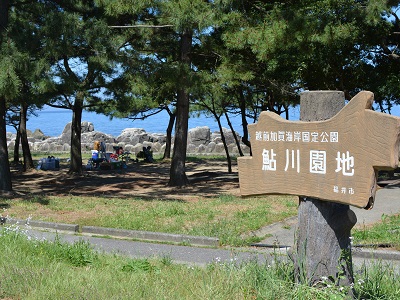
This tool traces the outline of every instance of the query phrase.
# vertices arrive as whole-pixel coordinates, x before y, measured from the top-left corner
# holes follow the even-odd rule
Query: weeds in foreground
[[[0,298],[21,299],[164,299],[346,299],[345,291],[339,287],[327,284],[324,288],[318,288],[295,284],[293,278],[293,265],[285,260],[280,260],[276,257],[265,257],[265,263],[254,261],[238,262],[234,253],[230,261],[223,262],[218,258],[204,268],[173,263],[169,257],[151,259],[147,258],[135,259],[114,255],[97,254],[87,243],[81,241],[70,245],[57,237],[54,241],[40,240],[30,237],[21,227],[4,227],[0,232],[0,243],[3,247],[1,255],[0,266]],[[391,266],[380,263],[368,267],[365,265],[356,272],[356,282],[354,286],[358,299],[398,299],[400,294],[399,272]]]

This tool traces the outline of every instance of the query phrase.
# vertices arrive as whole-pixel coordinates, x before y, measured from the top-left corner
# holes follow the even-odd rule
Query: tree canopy
[[[348,100],[360,90],[372,90],[380,108],[389,112],[392,105],[399,105],[400,85],[400,53],[399,46],[400,36],[399,1],[370,0],[356,1],[337,0],[275,1],[198,0],[194,1],[74,0],[7,0],[0,3],[0,97],[1,101],[0,116],[5,116],[7,103],[20,104],[24,102],[50,105],[71,109],[73,116],[72,161],[71,172],[81,168],[80,132],[81,110],[88,109],[114,117],[135,117],[147,112],[165,108],[174,110],[175,130],[174,151],[171,164],[170,185],[184,185],[188,183],[185,172],[188,115],[191,109],[206,111],[218,118],[232,114],[241,114],[243,122],[243,142],[249,145],[246,125],[249,117],[255,120],[263,109],[287,115],[288,107],[297,103],[300,91],[309,90],[343,90]],[[0,156],[7,156],[5,126],[2,122],[0,138]],[[0,162],[0,177],[9,178],[7,163]],[[11,189],[11,184],[6,185],[1,189]]]

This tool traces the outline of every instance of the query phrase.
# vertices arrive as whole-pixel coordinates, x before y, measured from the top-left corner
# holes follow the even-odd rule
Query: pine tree
[[[171,164],[169,186],[183,186],[189,183],[185,171],[188,123],[191,89],[195,80],[197,66],[193,65],[194,45],[202,35],[207,34],[207,29],[212,25],[214,13],[214,1],[187,0],[181,1],[174,0],[168,1],[126,1],[116,2],[112,1],[101,1],[105,6],[108,13],[116,18],[115,22],[118,28],[127,31],[129,46],[127,53],[132,55],[132,59],[138,61],[151,60],[154,64],[151,83],[158,82],[160,86],[148,85],[146,89],[142,89],[145,93],[133,98],[134,102],[143,97],[147,99],[157,94],[155,91],[160,90],[158,105],[165,101],[168,94],[170,98],[168,103],[176,101],[176,113],[174,150]],[[134,72],[130,77],[143,78],[140,74],[143,70],[131,68],[127,68],[125,72]],[[138,86],[132,86],[131,95],[136,91]],[[162,80],[156,80],[156,76],[161,76]],[[137,83],[142,84],[144,80]],[[145,44],[140,43],[145,40]]]
[[[104,19],[104,11],[93,1],[47,1],[46,7],[48,11],[43,17],[41,28],[42,34],[45,38],[45,46],[43,50],[47,58],[53,65],[51,74],[52,80],[47,86],[47,96],[49,106],[72,110],[71,139],[71,156],[70,173],[82,173],[81,132],[82,113],[85,108],[94,110],[104,104],[101,93],[110,83],[118,71],[115,62],[115,56],[117,52],[117,42]]]
[[[15,9],[11,10],[10,21],[8,32],[11,37],[12,35],[16,50],[13,54],[13,59],[16,63],[15,71],[21,84],[18,96],[8,101],[15,107],[19,107],[19,121],[17,137],[20,139],[23,153],[23,167],[25,171],[34,168],[34,164],[29,146],[26,128],[29,114],[35,109],[40,108],[44,103],[44,99],[39,96],[41,85],[46,78],[46,73],[49,68],[49,64],[43,56],[42,49],[42,38],[40,34],[40,28],[37,22],[31,22],[43,14],[43,6],[35,1],[27,2],[15,3]],[[14,151],[18,154],[18,146]],[[17,147],[19,141],[15,141]]]
[[[11,173],[10,170],[7,145],[6,132],[6,105],[7,97],[13,92],[15,87],[12,81],[18,82],[15,77],[15,73],[13,72],[12,65],[8,65],[9,61],[8,45],[10,41],[7,34],[7,30],[9,21],[9,1],[0,1],[0,191],[12,191]]]

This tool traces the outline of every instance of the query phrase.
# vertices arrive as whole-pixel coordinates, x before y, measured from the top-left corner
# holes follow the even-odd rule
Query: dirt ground
[[[126,197],[137,197],[155,199],[180,199],[188,201],[206,197],[214,197],[220,194],[240,195],[237,168],[236,164],[232,165],[233,173],[228,173],[227,163],[225,161],[200,159],[195,162],[186,162],[186,173],[191,184],[185,187],[179,188],[167,186],[169,178],[170,162],[156,162],[152,163],[136,162],[130,162],[126,169],[102,170],[96,170],[84,171],[82,176],[68,174],[68,164],[60,162],[60,170],[49,171],[35,170],[24,172],[13,170],[12,175],[13,191],[20,197],[35,195],[55,195],[64,196],[68,195],[81,196],[105,196],[121,198]]]

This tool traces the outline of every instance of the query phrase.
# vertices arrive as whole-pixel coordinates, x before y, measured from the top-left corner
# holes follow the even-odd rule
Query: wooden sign
[[[399,160],[399,148],[400,118],[377,112],[371,110],[373,99],[373,93],[364,91],[356,95],[339,113],[329,120],[314,122],[288,121],[271,112],[261,112],[258,123],[247,126],[251,137],[252,156],[238,158],[240,191],[243,196],[267,194],[288,194],[308,197],[366,208],[372,208],[377,187],[376,180],[378,170],[398,167]]]

